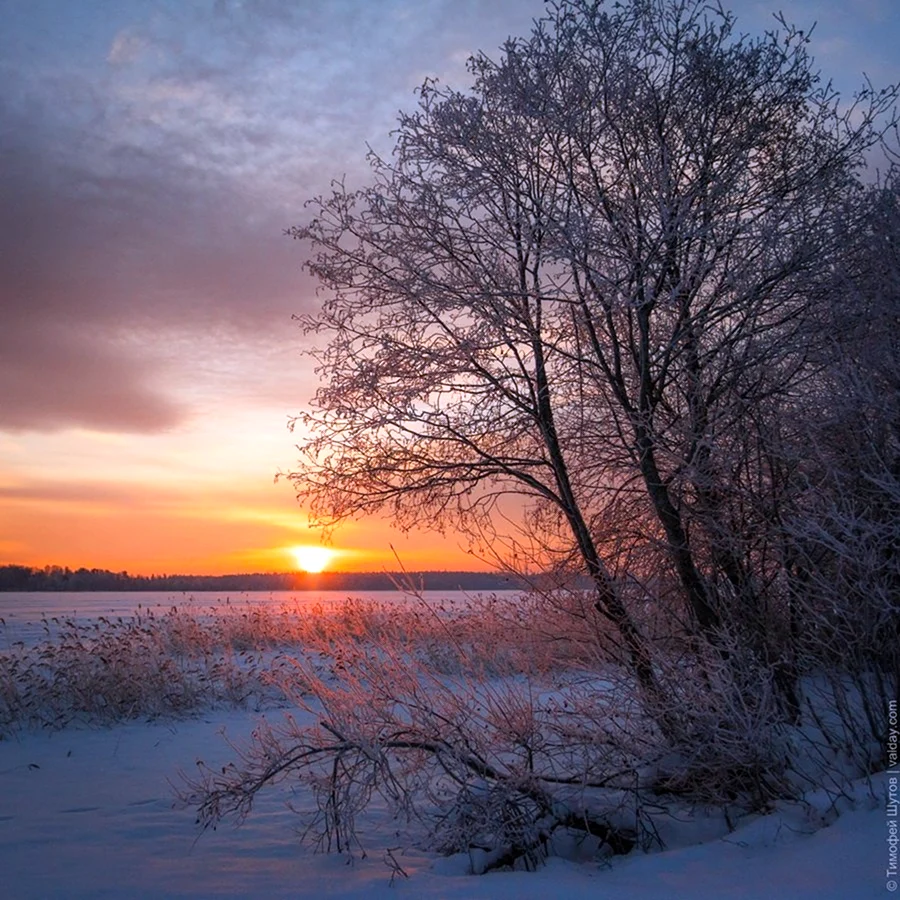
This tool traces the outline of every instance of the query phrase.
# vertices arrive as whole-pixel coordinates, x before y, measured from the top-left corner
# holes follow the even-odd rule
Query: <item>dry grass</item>
[[[208,623],[200,616],[174,609],[162,615],[144,614],[131,618],[111,620],[103,618],[88,624],[67,620],[50,620],[44,623],[45,638],[34,647],[16,643],[0,655],[0,738],[18,727],[64,727],[70,723],[109,724],[130,719],[186,715],[216,705],[263,707],[279,701],[268,677],[283,662],[279,653],[266,650],[261,640],[254,646],[242,640],[239,620],[227,635],[222,629],[229,614]]]
[[[126,618],[102,618],[86,623],[57,618],[42,620],[43,638],[35,647],[4,640],[7,649],[0,652],[0,738],[21,727],[64,727],[70,723],[109,724],[130,719],[189,715],[215,706],[244,706],[257,709],[286,703],[285,684],[294,696],[305,687],[298,683],[296,660],[311,658],[317,667],[334,675],[352,648],[388,646],[404,652],[438,675],[477,673],[488,677],[588,665],[597,648],[588,626],[573,629],[572,606],[578,602],[574,595],[554,601],[568,610],[560,621],[560,608],[526,598],[472,598],[465,604],[427,605],[419,598],[401,604],[353,598],[332,606],[296,603],[250,606],[227,603],[209,609],[190,604],[160,613],[145,610]]]

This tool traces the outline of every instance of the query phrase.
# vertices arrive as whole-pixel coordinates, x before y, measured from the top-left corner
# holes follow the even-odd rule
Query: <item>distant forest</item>
[[[382,572],[264,573],[216,575],[132,575],[127,572],[113,572],[108,570],[51,566],[36,568],[19,565],[0,565],[0,591],[211,591],[356,590],[365,591],[396,590],[400,583],[427,590],[504,590],[522,587],[522,582],[513,576],[495,573],[463,572],[420,572],[399,574]]]

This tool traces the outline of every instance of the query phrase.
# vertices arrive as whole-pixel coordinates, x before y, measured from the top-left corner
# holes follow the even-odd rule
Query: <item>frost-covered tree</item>
[[[793,430],[785,448],[785,456],[793,459],[795,488],[783,526],[795,615],[803,626],[797,628],[796,646],[801,666],[830,672],[832,693],[845,693],[847,676],[851,674],[864,701],[864,713],[854,728],[855,735],[870,734],[883,744],[887,735],[886,704],[900,692],[900,400],[900,185],[895,171],[854,198],[863,225],[845,230],[844,264],[831,273],[830,302],[822,304],[817,327],[830,338],[816,352],[817,371],[797,408]]]
[[[302,461],[291,479],[316,520],[327,527],[366,512],[388,512],[400,525],[462,528],[487,550],[529,551],[538,567],[576,570],[590,579],[589,601],[575,592],[493,607],[457,632],[439,615],[440,633],[458,653],[450,669],[432,642],[362,631],[343,647],[326,637],[292,681],[312,725],[261,726],[235,768],[203,769],[190,794],[204,824],[247,812],[261,787],[289,776],[309,788],[317,801],[311,822],[328,847],[353,845],[356,814],[378,793],[397,814],[430,821],[434,847],[485,853],[477,868],[539,859],[562,829],[579,828],[618,853],[654,838],[654,821],[680,797],[747,809],[803,788],[845,752],[869,766],[878,716],[853,712],[895,665],[897,459],[896,190],[874,195],[859,183],[866,155],[891,124],[896,91],[865,90],[848,106],[817,78],[803,33],[784,24],[759,39],[738,35],[732,15],[701,0],[560,0],[526,39],[508,41],[499,60],[474,56],[469,91],[425,83],[417,111],[401,117],[392,158],[371,157],[371,185],[313,200],[313,221],[290,232],[312,249],[308,266],[323,286],[324,302],[301,322],[316,338],[322,386],[300,424]],[[798,674],[836,661],[827,716],[798,689]],[[518,679],[496,681],[505,641]],[[793,769],[789,761],[809,734],[817,746]],[[868,599],[842,594],[861,573]],[[807,707],[814,726],[792,728]]]
[[[837,217],[845,214],[865,152],[878,140],[895,93],[864,91],[849,110],[819,79],[806,52],[807,36],[786,25],[758,39],[738,35],[732,15],[698,0],[656,0],[606,5],[585,0],[555,3],[528,39],[508,41],[498,62],[480,54],[470,61],[475,83],[465,92],[426,83],[416,112],[401,117],[393,157],[371,156],[372,184],[357,191],[338,184],[332,195],[315,201],[313,221],[291,232],[315,250],[308,267],[327,291],[323,307],[302,324],[329,340],[319,355],[323,385],[301,424],[313,434],[291,479],[321,524],[385,508],[404,526],[453,524],[489,537],[508,494],[526,504],[518,523],[540,536],[548,556],[565,556],[594,579],[597,611],[612,624],[643,687],[656,692],[648,642],[623,597],[620,576],[639,563],[675,584],[689,627],[715,643],[722,627],[754,623],[747,639],[765,644],[762,623],[782,564],[773,535],[784,485],[768,439],[808,375],[809,316],[841,251]]]

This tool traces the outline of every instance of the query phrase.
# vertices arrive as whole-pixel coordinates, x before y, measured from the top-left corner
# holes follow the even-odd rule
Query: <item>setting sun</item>
[[[299,569],[311,573],[317,573],[323,571],[335,555],[334,551],[321,546],[299,545],[291,548],[291,552]]]

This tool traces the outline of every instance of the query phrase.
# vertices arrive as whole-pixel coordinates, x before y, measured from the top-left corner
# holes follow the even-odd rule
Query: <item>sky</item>
[[[294,467],[296,455],[287,419],[305,407],[318,384],[292,316],[316,308],[316,286],[302,270],[304,248],[284,236],[284,229],[304,222],[304,201],[329,189],[332,178],[364,181],[366,146],[387,154],[398,110],[415,107],[414,89],[428,76],[465,88],[467,55],[480,48],[492,55],[508,35],[525,35],[544,4],[537,0],[0,0],[0,564],[88,566],[145,574],[285,571],[297,565],[290,547],[320,543],[287,482],[273,477]],[[772,26],[778,9],[801,28],[817,23],[810,49],[820,68],[845,95],[861,86],[864,72],[877,87],[900,80],[900,7],[892,0],[732,0],[740,29],[753,33]],[[407,570],[487,568],[454,535],[400,534],[385,521],[369,519],[346,524],[333,537],[334,567],[350,570],[396,569],[398,557]]]

